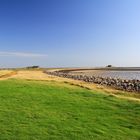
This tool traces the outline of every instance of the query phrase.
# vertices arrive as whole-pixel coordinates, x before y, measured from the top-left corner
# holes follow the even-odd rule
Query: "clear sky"
[[[109,64],[116,66],[140,66],[140,0],[0,0],[0,67],[19,67],[33,65],[38,65],[48,67],[84,67],[105,66]]]

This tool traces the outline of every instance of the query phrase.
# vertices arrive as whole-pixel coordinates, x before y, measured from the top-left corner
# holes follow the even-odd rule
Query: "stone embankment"
[[[97,77],[93,76],[81,75],[73,75],[68,72],[62,71],[55,71],[53,72],[47,71],[44,73],[48,73],[47,74],[61,77],[75,79],[75,80],[79,80],[87,82],[99,84],[108,86],[113,87],[117,89],[118,89],[126,91],[136,92],[140,93],[140,80],[126,80],[114,78],[108,77],[109,78]]]

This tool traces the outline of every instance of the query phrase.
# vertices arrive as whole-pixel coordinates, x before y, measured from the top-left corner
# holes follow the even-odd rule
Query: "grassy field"
[[[0,140],[45,140],[49,139],[56,140],[108,140],[140,140],[140,102],[130,101],[123,99],[116,98],[110,95],[104,94],[75,86],[67,83],[58,82],[52,81],[43,81],[21,80],[11,79],[13,80],[8,80],[0,81]]]

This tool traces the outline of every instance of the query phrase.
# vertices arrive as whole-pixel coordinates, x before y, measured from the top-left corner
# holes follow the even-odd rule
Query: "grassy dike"
[[[110,95],[104,94],[75,86],[67,83],[58,82],[52,81],[46,81],[18,80],[12,79],[14,80],[8,80],[0,81],[0,140],[45,140],[50,139],[55,140],[95,140],[140,140],[140,103],[138,102],[132,101],[116,98]]]

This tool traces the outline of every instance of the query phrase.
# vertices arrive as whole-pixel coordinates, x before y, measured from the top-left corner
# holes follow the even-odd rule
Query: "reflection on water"
[[[106,77],[118,78],[125,79],[135,79],[140,80],[140,71],[107,71],[93,70],[90,70],[86,71],[81,71],[71,72],[74,74],[82,74],[91,76],[91,75],[95,76]]]

